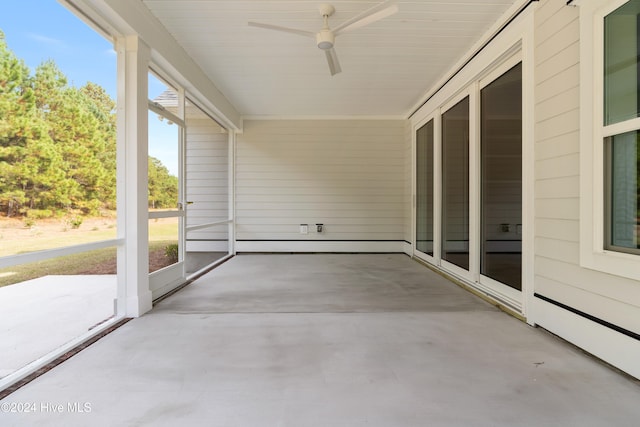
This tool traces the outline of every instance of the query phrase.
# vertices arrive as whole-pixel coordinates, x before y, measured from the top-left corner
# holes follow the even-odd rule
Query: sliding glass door
[[[522,290],[522,65],[518,64],[491,82],[480,91],[481,117],[481,247],[480,274],[517,290]]]
[[[430,256],[434,255],[434,160],[434,121],[432,119],[416,131],[416,247],[418,251]]]
[[[465,270],[469,270],[469,96],[465,98],[442,114],[442,259]]]
[[[485,74],[482,79],[473,82],[459,94],[431,112],[415,127],[415,255],[436,265],[484,292],[493,296],[517,310],[522,309],[523,269],[523,201],[527,196],[524,190],[523,169],[523,93],[522,64],[517,57],[512,57],[502,65]]]

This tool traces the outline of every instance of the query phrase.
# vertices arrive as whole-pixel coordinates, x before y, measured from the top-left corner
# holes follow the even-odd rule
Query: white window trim
[[[626,253],[604,250],[604,208],[604,152],[603,141],[606,136],[627,126],[629,122],[605,128],[603,124],[603,92],[604,86],[603,65],[603,53],[604,17],[629,0],[611,0],[604,2],[580,2],[580,89],[581,101],[580,124],[580,263],[582,267],[636,280],[640,280],[640,256]]]

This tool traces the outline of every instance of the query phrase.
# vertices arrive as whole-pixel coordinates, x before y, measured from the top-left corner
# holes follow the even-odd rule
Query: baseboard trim
[[[537,293],[533,294],[537,298],[552,304],[569,311],[591,321],[628,336],[636,340],[640,341],[640,334],[634,332],[589,314],[557,301]]]
[[[640,380],[640,341],[628,335],[619,332],[611,328],[544,299],[537,297],[532,302],[532,310],[535,314],[535,324],[566,340],[607,363]]]
[[[311,253],[406,253],[406,241],[321,241],[323,240],[305,241],[290,240],[286,241],[257,241],[241,240],[236,242],[236,253],[258,252],[285,253],[296,253],[298,252]]]

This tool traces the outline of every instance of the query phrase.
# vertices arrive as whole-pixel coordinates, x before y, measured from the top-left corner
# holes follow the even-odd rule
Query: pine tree
[[[178,201],[178,178],[170,174],[168,169],[162,163],[159,159],[149,156],[148,163],[148,181],[149,203],[149,208],[175,208]]]
[[[16,215],[27,200],[19,168],[19,163],[24,157],[29,139],[42,130],[38,126],[32,127],[37,119],[34,94],[30,85],[29,68],[9,50],[3,33],[0,30],[0,209],[9,216]]]
[[[116,200],[116,126],[115,103],[101,86],[90,82],[79,88],[69,86],[67,78],[51,59],[39,65],[32,77],[27,66],[8,48],[3,34],[0,30],[0,211],[9,216],[35,213],[39,216],[48,216],[71,211],[93,214],[100,209],[114,209]],[[175,207],[178,195],[178,181],[158,159],[149,156],[149,193],[150,207],[163,208]]]

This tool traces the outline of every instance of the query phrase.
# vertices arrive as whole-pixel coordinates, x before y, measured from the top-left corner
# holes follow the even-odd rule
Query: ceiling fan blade
[[[334,48],[330,48],[325,50],[325,53],[327,60],[328,65],[330,70],[331,76],[341,72],[341,68],[336,52]]]
[[[301,30],[285,27],[278,26],[269,24],[254,22],[251,21],[247,23],[250,26],[268,29],[295,34],[303,36],[315,38],[315,33],[309,31]]]
[[[344,22],[332,30],[336,36],[338,35],[373,23],[384,18],[397,13],[399,9],[394,0],[389,0],[383,2]]]

